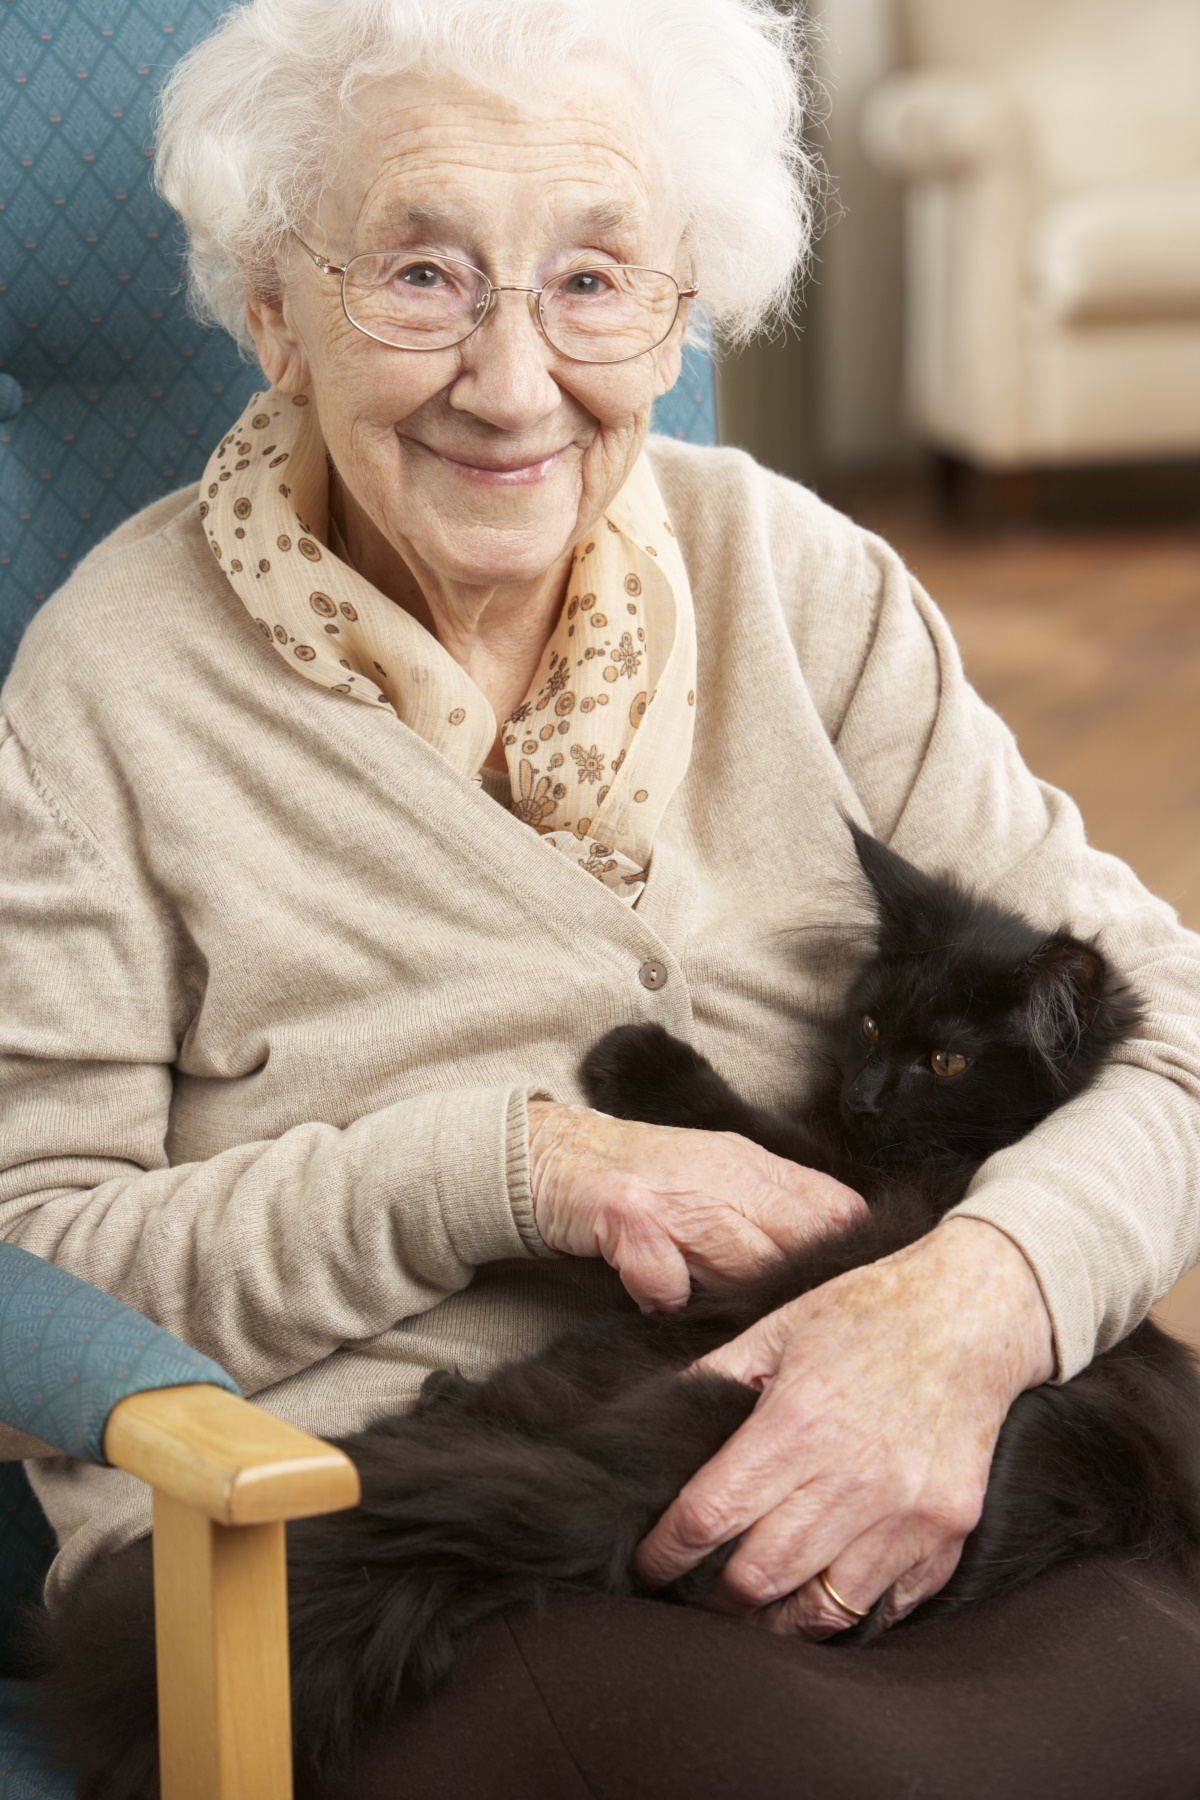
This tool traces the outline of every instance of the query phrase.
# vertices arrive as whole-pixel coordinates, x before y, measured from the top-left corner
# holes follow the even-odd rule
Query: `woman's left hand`
[[[1015,1396],[1050,1377],[1054,1368],[1050,1320],[1032,1270],[1016,1244],[986,1222],[958,1217],[892,1257],[853,1270],[791,1302],[694,1366],[760,1387],[762,1396],[750,1418],[685,1487],[640,1547],[635,1567],[650,1588],[672,1581],[720,1545],[742,1535],[714,1588],[710,1605],[778,1631],[825,1638],[855,1622],[827,1594],[817,1577],[823,1572],[838,1595],[863,1612],[885,1593],[884,1624],[894,1623],[943,1586],[956,1567],[964,1540],[979,1519],[997,1435]]]

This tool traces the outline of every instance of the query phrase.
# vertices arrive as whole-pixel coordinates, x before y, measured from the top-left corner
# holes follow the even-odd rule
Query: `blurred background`
[[[655,427],[703,442],[716,435],[807,484],[894,543],[950,617],[975,684],[1014,727],[1029,765],[1080,801],[1093,843],[1122,856],[1197,929],[1200,920],[1200,0],[810,0],[821,90],[813,138],[830,174],[825,221],[795,326],[717,363],[716,382],[704,359],[692,359]],[[148,185],[151,108],[162,75],[223,11],[222,0],[3,0],[0,13],[0,529],[0,677],[28,619],[94,540],[161,493],[196,478],[211,446],[260,381],[223,339],[187,319],[178,231]],[[1162,1310],[1200,1346],[1200,1271],[1179,1285]]]
[[[1078,799],[1093,843],[1122,857],[1195,928],[1200,928],[1200,3],[1189,0],[811,0],[825,117],[814,136],[829,170],[828,211],[796,328],[717,366],[719,435],[818,491],[896,545],[951,619],[973,683],[1011,724],[1030,767]],[[1159,1310],[1200,1347],[1200,1271],[1195,1271]]]

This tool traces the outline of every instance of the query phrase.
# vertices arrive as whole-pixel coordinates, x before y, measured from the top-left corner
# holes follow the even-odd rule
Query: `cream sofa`
[[[990,469],[1200,454],[1200,0],[898,0],[906,67],[873,91],[862,116],[867,153],[907,183],[907,402],[917,435],[938,449]]]

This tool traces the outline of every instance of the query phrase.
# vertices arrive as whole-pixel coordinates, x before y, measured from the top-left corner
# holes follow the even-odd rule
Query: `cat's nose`
[[[845,1103],[852,1114],[860,1117],[877,1115],[880,1110],[886,1083],[887,1071],[876,1063],[870,1063],[860,1071],[846,1092]]]

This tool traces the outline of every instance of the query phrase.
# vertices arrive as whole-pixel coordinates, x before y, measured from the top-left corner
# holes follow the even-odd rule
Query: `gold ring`
[[[818,1579],[829,1598],[842,1610],[857,1620],[863,1620],[869,1616],[871,1609],[860,1610],[848,1602],[836,1592],[829,1581],[826,1573],[823,1571],[818,1574]]]

